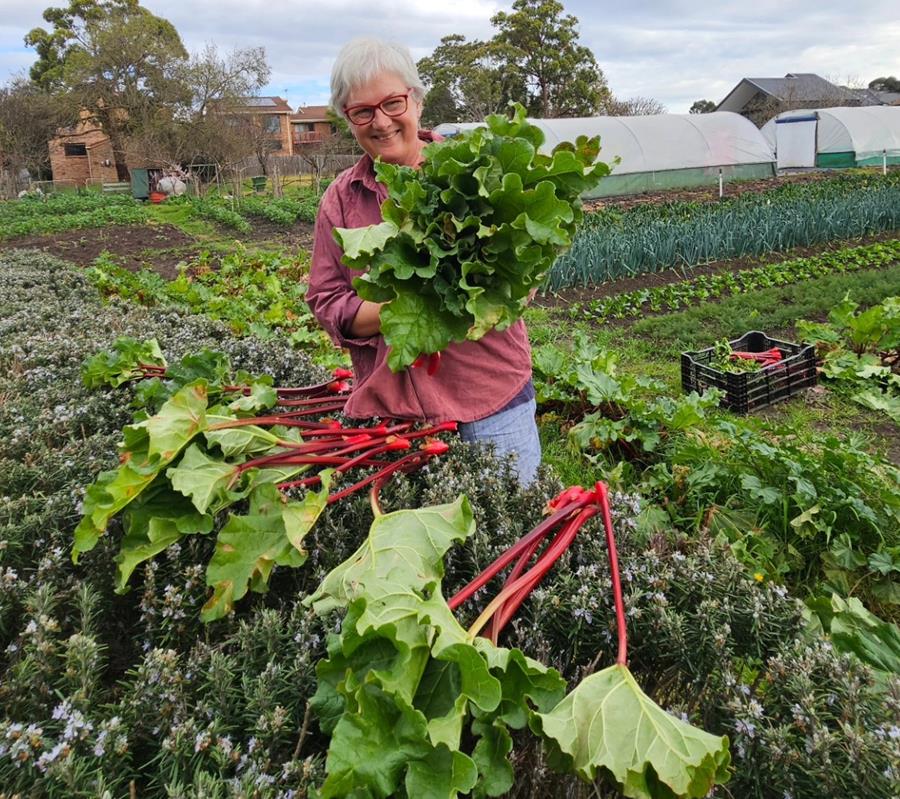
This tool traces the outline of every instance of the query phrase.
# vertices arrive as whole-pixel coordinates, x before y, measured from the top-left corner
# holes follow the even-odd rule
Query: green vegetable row
[[[128,203],[117,203],[74,212],[42,214],[37,214],[16,219],[5,219],[0,216],[0,239],[59,232],[65,230],[103,227],[109,225],[119,225],[141,223],[147,220],[146,210],[128,197]]]
[[[134,271],[120,267],[108,254],[102,254],[86,273],[104,296],[118,296],[148,306],[174,306],[193,313],[200,313],[226,323],[236,335],[251,335],[264,340],[279,334],[285,336],[296,347],[314,350],[319,360],[333,367],[341,364],[339,353],[315,321],[305,302],[307,258],[280,252],[248,252],[238,244],[229,254],[219,257],[205,250],[189,263],[182,263],[178,277],[168,282],[152,269]]]
[[[553,289],[592,284],[678,266],[692,266],[717,260],[755,255],[842,239],[854,238],[900,227],[900,180],[891,174],[881,180],[837,182],[833,189],[794,187],[792,191],[744,195],[721,203],[645,205],[621,212],[615,210],[588,215],[570,250],[555,262],[548,284]]]
[[[888,242],[849,248],[738,271],[705,275],[661,286],[649,287],[592,300],[586,304],[573,306],[572,312],[575,317],[587,317],[597,322],[641,317],[649,312],[654,313],[675,311],[698,303],[748,291],[796,283],[834,273],[841,273],[886,267],[900,260],[900,239]]]

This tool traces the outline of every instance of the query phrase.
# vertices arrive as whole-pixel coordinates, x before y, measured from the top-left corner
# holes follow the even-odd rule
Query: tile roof
[[[329,106],[323,105],[309,105],[299,107],[295,113],[291,115],[291,121],[330,121],[328,116]]]

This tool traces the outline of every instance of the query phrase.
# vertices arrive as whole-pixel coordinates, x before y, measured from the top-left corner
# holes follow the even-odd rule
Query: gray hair
[[[409,51],[405,46],[373,38],[358,38],[349,42],[341,49],[333,66],[331,76],[331,107],[335,113],[346,118],[343,109],[352,90],[387,72],[396,74],[404,81],[407,87],[413,89],[412,96],[415,101],[420,102],[424,99],[425,89]]]

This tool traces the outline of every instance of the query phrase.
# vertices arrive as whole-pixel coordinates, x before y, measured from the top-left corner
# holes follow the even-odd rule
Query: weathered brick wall
[[[53,181],[72,181],[79,187],[91,184],[98,184],[118,181],[111,144],[107,136],[97,128],[79,133],[60,137],[51,140],[48,144]],[[65,144],[85,144],[87,156],[66,156],[65,151]]]

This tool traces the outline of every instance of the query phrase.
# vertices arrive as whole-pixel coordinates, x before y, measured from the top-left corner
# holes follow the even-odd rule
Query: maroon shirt
[[[341,264],[342,250],[332,236],[334,227],[353,228],[381,223],[382,219],[380,207],[387,196],[387,187],[376,181],[372,158],[366,154],[355,166],[341,173],[324,193],[317,216],[307,301],[313,313],[337,346],[348,349],[353,363],[355,386],[346,405],[346,415],[357,418],[384,417],[419,419],[434,423],[451,420],[470,422],[485,418],[505,407],[529,382],[531,375],[531,353],[524,322],[520,320],[503,332],[492,330],[479,340],[451,344],[443,351],[438,371],[430,377],[425,369],[408,368],[394,375],[386,363],[388,348],[382,335],[354,339],[348,332],[362,301],[351,286],[352,278],[362,273]],[[425,141],[435,140],[431,133],[422,131],[419,135]]]

